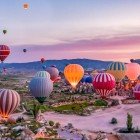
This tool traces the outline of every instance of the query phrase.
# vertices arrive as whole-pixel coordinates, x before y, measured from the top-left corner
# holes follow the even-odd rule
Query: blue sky
[[[7,34],[5,35],[1,34],[1,38],[0,40],[1,44],[7,44],[11,49],[11,55],[7,58],[7,62],[25,62],[38,60],[39,58],[44,57],[47,59],[80,58],[86,58],[106,60],[112,60],[127,61],[131,58],[137,58],[139,57],[138,53],[140,53],[140,43],[139,39],[140,33],[140,15],[139,17],[140,9],[140,0],[0,0],[0,30],[7,29]],[[29,9],[24,11],[23,7],[24,2],[29,4]],[[29,50],[25,57],[21,50],[21,49],[25,48]],[[20,60],[17,59],[17,54],[24,57]],[[62,50],[62,52],[58,51],[57,46]],[[84,46],[81,51],[80,46]],[[38,53],[38,45],[40,49]],[[105,50],[105,54],[102,50]],[[67,55],[61,55],[65,53]],[[112,43],[113,40],[115,44]],[[111,44],[113,46],[110,48]],[[112,57],[115,55],[117,57]]]

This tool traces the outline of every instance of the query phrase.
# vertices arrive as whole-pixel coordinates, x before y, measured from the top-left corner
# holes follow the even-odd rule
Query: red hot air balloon
[[[16,109],[19,105],[20,101],[20,97],[18,93],[16,91],[7,89],[1,89],[0,92],[0,115],[4,118],[8,118],[10,114],[12,114]]]
[[[133,90],[134,96],[137,100],[140,100],[140,83],[138,83],[134,88]]]
[[[1,62],[2,62],[7,58],[10,53],[10,50],[8,46],[4,45],[0,45],[0,58]]]
[[[41,62],[44,63],[45,61],[45,59],[43,58],[41,58]]]
[[[97,93],[99,93],[102,98],[104,98],[108,96],[113,88],[115,87],[115,79],[111,74],[107,73],[100,73],[96,75],[93,81],[93,85]]]

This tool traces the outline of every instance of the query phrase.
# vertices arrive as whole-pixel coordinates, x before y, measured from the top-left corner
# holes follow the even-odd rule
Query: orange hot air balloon
[[[64,73],[66,80],[70,83],[73,88],[76,88],[76,86],[82,78],[84,74],[84,70],[82,66],[78,64],[70,64],[66,66],[64,70]]]
[[[28,9],[29,7],[30,6],[26,3],[24,3],[23,6],[24,9]]]
[[[138,77],[140,74],[140,65],[137,63],[128,63],[130,64],[126,64],[126,75],[130,80],[135,81]]]

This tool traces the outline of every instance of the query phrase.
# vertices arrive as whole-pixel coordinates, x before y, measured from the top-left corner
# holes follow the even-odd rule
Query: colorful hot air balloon
[[[115,80],[114,76],[110,75],[112,74],[106,73],[100,73],[96,75],[93,81],[93,85],[97,93],[99,93],[102,98],[104,98],[108,96],[113,88],[115,87]]]
[[[1,89],[0,92],[0,115],[4,118],[8,118],[10,114],[12,114],[16,109],[19,105],[20,103],[20,97],[18,93],[16,91],[8,89]]]
[[[43,58],[41,58],[41,63],[44,63],[45,61],[45,59]]]
[[[140,74],[140,65],[136,63],[128,63],[130,64],[126,64],[126,75],[131,81],[135,81],[138,77]]]
[[[29,7],[29,4],[28,3],[24,3],[23,6],[23,7],[26,11]]]
[[[46,71],[50,74],[51,78],[51,79],[54,83],[55,81],[58,77],[59,76],[59,72],[57,68],[53,66],[49,66],[51,67],[48,67]]]
[[[26,54],[27,50],[28,49],[23,49],[23,53],[24,51]]]
[[[0,59],[2,63],[6,58],[7,58],[10,53],[10,50],[8,46],[6,45],[0,45]]]
[[[6,34],[7,32],[7,30],[3,30],[3,34]]]
[[[75,88],[76,88],[77,85],[82,78],[84,74],[84,70],[82,66],[78,64],[70,64],[66,66],[64,70],[64,74],[67,81],[68,79],[68,81],[74,89]]]
[[[45,99],[49,96],[53,89],[53,83],[49,78],[45,77],[46,78],[42,77],[34,77],[31,81],[29,85],[29,88],[32,95],[33,96],[38,100],[41,104],[44,103]]]
[[[138,83],[134,88],[133,90],[134,96],[137,100],[140,100],[140,83]]]
[[[107,71],[107,73],[108,73],[112,74],[115,78],[116,82],[120,82],[125,76],[126,71],[126,67],[124,63],[120,62],[111,62],[113,63],[109,64]]]

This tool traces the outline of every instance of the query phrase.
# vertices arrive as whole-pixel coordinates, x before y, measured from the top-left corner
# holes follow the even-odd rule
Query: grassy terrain
[[[88,107],[88,103],[86,102],[82,103],[77,104],[79,103],[77,103],[69,104],[56,107],[53,108],[54,111],[59,111],[57,112],[65,110],[74,111],[78,111],[82,110],[87,107]]]

